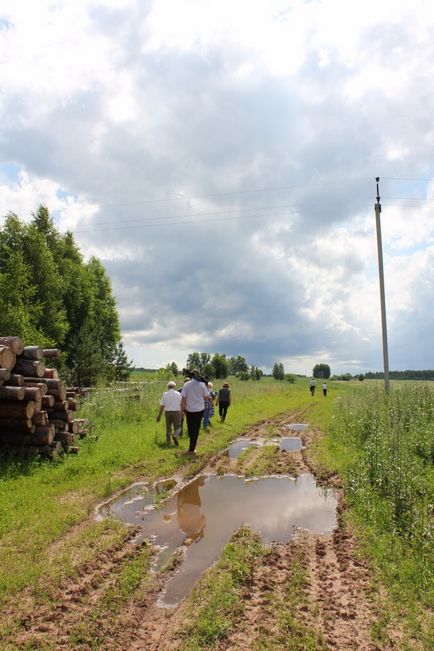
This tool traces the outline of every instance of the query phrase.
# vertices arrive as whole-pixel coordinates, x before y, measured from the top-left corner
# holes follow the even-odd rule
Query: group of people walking
[[[315,393],[316,383],[316,382],[315,378],[312,378],[309,385],[309,389],[313,397]],[[327,383],[325,382],[322,383],[322,387],[323,395],[326,396],[327,396]]]
[[[218,392],[213,391],[213,386],[211,382],[206,383],[201,380],[199,371],[195,368],[191,373],[191,379],[185,381],[183,388],[177,391],[175,381],[169,381],[161,399],[159,412],[157,416],[157,422],[159,422],[164,411],[166,422],[166,441],[169,445],[172,439],[175,446],[179,446],[179,438],[182,433],[184,414],[186,419],[189,439],[189,453],[194,454],[203,417],[203,428],[209,432],[210,421],[214,413],[214,404],[218,404],[220,420],[224,423],[231,400],[231,394],[228,382],[224,384]]]

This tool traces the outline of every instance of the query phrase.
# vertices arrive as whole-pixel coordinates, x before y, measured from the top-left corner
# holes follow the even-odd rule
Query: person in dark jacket
[[[224,383],[221,389],[219,390],[216,403],[218,405],[221,422],[224,422],[227,414],[227,411],[231,403],[231,394],[230,389],[228,383]]]

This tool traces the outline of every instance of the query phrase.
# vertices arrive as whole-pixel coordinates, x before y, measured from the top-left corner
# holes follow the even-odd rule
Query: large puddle
[[[236,476],[200,476],[177,493],[161,503],[158,508],[152,507],[153,498],[144,485],[135,485],[115,499],[102,505],[98,511],[99,517],[115,516],[125,522],[140,526],[141,530],[136,542],[148,538],[162,549],[157,559],[157,568],[162,566],[179,546],[185,545],[185,557],[178,571],[168,582],[158,604],[167,607],[176,605],[185,597],[202,574],[219,556],[235,530],[245,523],[260,532],[264,543],[278,542],[287,543],[294,534],[295,528],[302,528],[329,534],[336,525],[336,497],[334,491],[321,489],[311,475],[305,474],[295,480],[288,477],[267,477],[251,480]]]

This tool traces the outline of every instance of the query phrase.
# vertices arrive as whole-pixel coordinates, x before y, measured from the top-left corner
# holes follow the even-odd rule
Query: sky
[[[380,177],[381,212],[390,368],[396,370],[434,368],[434,219],[434,3],[422,0],[386,0],[382,2],[347,0],[62,0],[0,0],[0,223],[11,210],[26,222],[41,203],[48,207],[59,231],[71,230],[86,259],[95,254],[106,267],[118,305],[122,336],[129,357],[137,367],[156,368],[174,361],[182,368],[190,351],[244,355],[249,363],[269,371],[275,362],[283,362],[286,372],[310,374],[315,363],[329,363],[332,373],[356,373],[383,368],[375,217],[376,177]]]

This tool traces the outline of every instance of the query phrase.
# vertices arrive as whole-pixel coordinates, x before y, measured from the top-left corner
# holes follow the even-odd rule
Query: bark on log
[[[63,412],[57,411],[53,411],[49,414],[50,422],[54,420],[58,420],[64,422],[68,422],[68,423],[72,422],[73,418],[73,412],[68,410],[69,411]]]
[[[78,401],[73,399],[69,399],[69,406],[68,408],[72,411],[77,411],[78,407]]]
[[[7,385],[10,386],[24,386],[24,376],[13,373],[11,373],[9,378],[7,381]]]
[[[2,436],[11,433],[31,433],[35,431],[36,427],[30,419],[5,418],[1,420],[0,435],[0,441]]]
[[[28,377],[24,377],[24,386],[27,387],[34,387],[39,389],[41,393],[41,396],[45,396],[48,392],[48,388],[44,380],[40,378]]]
[[[66,398],[66,390],[63,386],[61,389],[48,389],[48,394],[52,395],[55,397],[56,401],[64,401]]]
[[[45,426],[50,425],[47,411],[42,410],[42,411],[35,412],[35,413],[32,418],[32,422],[37,426]]]
[[[0,343],[0,367],[4,368],[10,371],[14,367],[16,359],[16,356],[12,349],[8,346],[2,345]]]
[[[68,410],[69,406],[69,401],[67,400],[63,400],[65,401],[55,401],[53,405],[53,409],[54,411],[65,412]]]
[[[50,419],[50,424],[53,424],[55,428],[56,432],[68,432],[70,428],[69,423],[56,419]]]
[[[14,367],[14,372],[25,375],[25,376],[41,378],[43,377],[45,370],[45,364],[41,361],[29,360],[21,358],[18,358]]]
[[[0,336],[0,345],[4,345],[9,346],[16,355],[21,355],[24,349],[24,345],[23,341],[21,337],[15,336]]]
[[[14,401],[23,400],[25,395],[25,391],[24,387],[6,386],[0,386],[0,400],[4,401],[5,400],[9,400]]]
[[[20,419],[27,420],[32,418],[35,412],[35,401],[30,401],[26,403],[20,402],[8,402],[2,401],[0,404],[0,429],[3,429],[2,423],[3,419]]]
[[[55,399],[54,396],[50,395],[46,395],[42,397],[42,406],[44,409],[48,409],[53,407],[55,403]]]
[[[9,381],[11,374],[9,369],[4,368],[0,368],[0,380],[3,381]]]
[[[55,379],[59,379],[59,377],[57,369],[53,368],[46,368],[45,371],[44,375],[44,379],[46,378]]]
[[[60,432],[55,434],[55,441],[59,441],[69,446],[69,445],[73,445],[75,442],[75,435],[69,432]]]
[[[59,358],[60,356],[60,350],[58,349],[43,349],[43,357],[48,358]]]
[[[33,435],[34,438],[37,439],[37,445],[47,445],[51,444],[54,440],[55,436],[55,430],[54,426],[50,424],[51,425],[45,426],[41,426],[37,427]]]
[[[58,389],[65,388],[63,382],[59,379],[54,379],[46,378],[44,377],[43,381],[47,386],[49,390],[52,389]]]
[[[69,425],[69,429],[72,433],[77,434],[79,433],[79,425],[76,419],[74,419]]]
[[[24,401],[29,401],[29,400],[41,402],[42,398],[42,392],[40,387],[34,386],[28,387],[30,386],[25,386],[24,389],[25,392]]]
[[[25,346],[22,354],[22,358],[30,360],[34,360],[38,361],[42,360],[43,356],[43,351],[41,347],[39,346]]]

